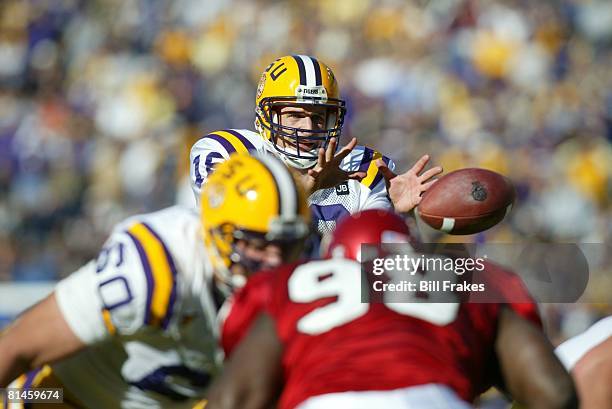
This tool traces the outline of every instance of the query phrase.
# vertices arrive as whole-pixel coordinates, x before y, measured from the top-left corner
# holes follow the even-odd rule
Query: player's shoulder
[[[370,165],[375,164],[378,159],[381,159],[386,162],[392,162],[390,158],[374,148],[362,145],[357,145],[342,162],[342,167],[347,170],[355,171],[359,169],[366,170]]]
[[[542,323],[536,300],[532,296],[522,279],[517,273],[506,267],[493,262],[489,260],[483,262],[484,269],[472,283],[483,282],[486,289],[486,297],[500,304],[506,304],[516,313],[526,319],[541,327]]]
[[[265,304],[270,298],[272,295],[273,287],[277,274],[277,270],[268,270],[259,272],[250,276],[249,277],[244,287],[237,290],[233,295],[233,304],[241,306],[241,305],[245,304],[252,308],[259,310],[263,309]]]
[[[237,152],[245,153],[250,152],[260,151],[264,150],[264,140],[259,134],[253,131],[245,129],[223,129],[210,132],[202,137],[196,142],[192,148],[192,157],[195,152],[206,150],[217,152],[227,158],[231,154]]]
[[[294,274],[297,269],[304,266],[311,265],[318,262],[324,261],[325,260],[313,259],[302,259],[291,263],[285,264],[281,266],[275,270],[276,273],[274,278],[279,279],[287,278],[293,274]]]
[[[258,272],[249,276],[245,285],[234,292],[231,297],[231,304],[252,303],[254,301],[263,303],[265,300],[269,299],[272,294],[272,289],[279,270],[278,268],[274,270],[266,270]],[[284,267],[280,267],[281,270]]]
[[[105,307],[109,312],[109,319],[120,333],[131,333],[144,325],[165,328],[171,323],[179,304],[191,294],[192,283],[202,280],[204,272],[207,267],[199,218],[194,210],[180,206],[173,206],[154,212],[133,216],[118,224],[105,244],[96,261],[96,277],[98,282],[98,291]]]
[[[199,223],[199,215],[195,209],[180,205],[174,205],[156,211],[129,216],[114,227],[112,231],[122,231],[137,223],[146,223],[155,225],[162,228],[175,227],[182,225],[193,225],[193,223]]]
[[[387,156],[373,148],[361,145],[357,145],[343,161],[341,167],[344,171],[355,172],[359,171],[366,173],[366,177],[362,179],[361,184],[370,189],[377,185],[384,178],[377,165],[377,162],[380,158],[392,171],[395,167],[394,162]]]
[[[126,234],[137,242],[144,240],[148,242],[152,240],[158,243],[167,251],[180,255],[193,246],[185,246],[184,243],[195,242],[199,242],[201,234],[201,223],[199,215],[195,209],[179,205],[175,205],[153,212],[132,216],[119,223],[113,230],[113,234]]]
[[[265,143],[262,137],[258,133],[244,129],[224,129],[211,132],[200,138],[192,147],[190,153],[190,168],[191,184],[198,204],[202,186],[213,171],[216,165],[226,160],[234,153],[244,153],[265,152]]]

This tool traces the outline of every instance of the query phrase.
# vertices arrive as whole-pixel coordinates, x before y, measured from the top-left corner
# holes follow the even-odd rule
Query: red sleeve
[[[520,316],[532,322],[539,327],[543,326],[536,302],[530,294],[527,288],[520,277],[515,273],[510,270],[491,262],[487,262],[485,269],[488,296],[493,297],[498,303],[507,305]]]

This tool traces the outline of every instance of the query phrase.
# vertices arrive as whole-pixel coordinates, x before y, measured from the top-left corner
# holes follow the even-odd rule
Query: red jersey
[[[389,390],[433,383],[444,384],[454,390],[460,398],[470,402],[491,386],[496,362],[494,344],[498,319],[502,304],[496,303],[477,304],[429,303],[361,303],[360,264],[350,260],[334,259],[312,262],[283,269],[277,274],[269,310],[276,323],[277,332],[285,347],[283,358],[285,384],[279,408],[292,408],[312,396],[346,391]],[[488,291],[504,292],[504,288],[524,288],[518,277],[493,265],[487,265],[491,278]],[[517,313],[540,324],[535,303],[520,303]]]
[[[247,331],[259,313],[265,309],[275,321],[278,335],[285,347],[283,358],[285,385],[279,404],[279,408],[292,408],[312,396],[346,391],[389,390],[433,383],[443,384],[454,390],[459,397],[469,402],[490,387],[496,373],[494,342],[501,303],[437,303],[361,303],[361,265],[351,260],[332,259],[285,266],[275,272],[258,273],[250,278],[246,286],[236,294],[228,316],[222,327],[222,343],[227,356]],[[487,294],[507,294],[517,300],[530,299],[520,279],[514,274],[487,262]],[[541,325],[535,303],[522,302],[508,305],[525,318]]]

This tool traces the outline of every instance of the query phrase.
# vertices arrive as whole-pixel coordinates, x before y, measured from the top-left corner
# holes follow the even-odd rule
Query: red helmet
[[[323,257],[328,258],[337,255],[359,261],[361,261],[361,244],[400,243],[412,243],[413,239],[411,237],[409,228],[402,217],[391,211],[380,209],[372,209],[359,212],[346,217],[339,221],[330,238],[322,243],[321,248]]]

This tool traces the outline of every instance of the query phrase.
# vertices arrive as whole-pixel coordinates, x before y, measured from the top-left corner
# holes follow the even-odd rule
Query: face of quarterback
[[[297,136],[300,136],[299,145],[294,138],[287,136],[281,135],[278,142],[281,147],[296,151],[299,146],[299,150],[303,152],[316,152],[318,148],[323,146],[324,141],[320,140],[309,140],[308,137],[317,136],[321,136],[327,126],[328,113],[326,107],[316,106],[287,106],[280,109],[279,116],[281,125],[288,127],[307,130],[315,132],[309,132],[297,131]],[[321,135],[316,133],[321,131]]]

